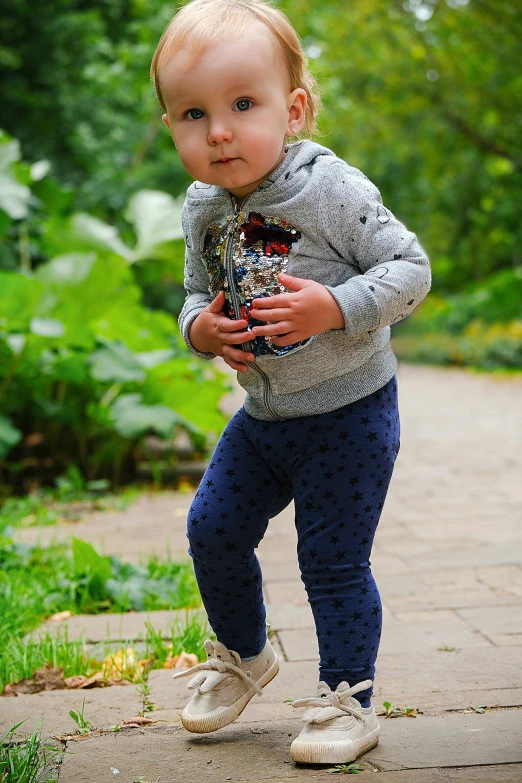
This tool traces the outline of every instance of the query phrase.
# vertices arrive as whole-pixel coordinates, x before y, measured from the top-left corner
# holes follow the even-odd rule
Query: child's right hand
[[[225,301],[224,291],[220,291],[213,301],[206,307],[192,323],[189,332],[189,338],[192,344],[198,351],[205,353],[209,352],[221,356],[228,365],[237,371],[245,372],[249,369],[245,361],[254,361],[254,355],[235,347],[252,339],[252,335],[246,331],[247,320],[231,320],[222,312]]]

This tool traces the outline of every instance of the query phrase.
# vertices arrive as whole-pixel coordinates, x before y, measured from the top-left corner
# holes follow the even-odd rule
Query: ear
[[[169,130],[170,130],[169,119],[168,121],[168,116],[166,113],[162,115],[162,120]]]
[[[307,96],[305,90],[301,88],[297,88],[289,94],[287,103],[288,109],[288,123],[285,135],[289,137],[295,136],[301,131],[305,124],[305,114],[307,102]]]

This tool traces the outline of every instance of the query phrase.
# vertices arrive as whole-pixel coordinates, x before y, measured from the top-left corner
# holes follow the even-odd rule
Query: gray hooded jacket
[[[246,373],[238,373],[238,381],[246,389],[245,411],[255,418],[272,421],[327,412],[367,396],[386,384],[396,372],[397,361],[390,344],[390,326],[409,315],[428,293],[432,284],[428,258],[413,235],[384,207],[379,191],[362,172],[344,162],[328,149],[307,139],[289,145],[283,162],[239,207],[229,192],[221,187],[195,182],[188,189],[182,217],[186,248],[184,283],[187,295],[179,320],[180,331],[189,349],[203,359],[213,359],[215,354],[198,352],[191,344],[188,334],[192,322],[222,289],[226,297],[225,313],[232,318],[249,320],[249,331],[258,322],[248,318],[252,299],[286,291],[276,278],[279,271],[323,283],[334,297],[344,315],[345,328],[330,330],[288,347],[271,346],[260,336],[243,345],[256,356]]]

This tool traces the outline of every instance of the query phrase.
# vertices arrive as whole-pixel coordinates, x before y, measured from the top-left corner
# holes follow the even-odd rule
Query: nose
[[[226,142],[230,142],[232,139],[232,130],[220,120],[213,120],[210,125],[208,136],[208,143],[211,145],[217,145]]]

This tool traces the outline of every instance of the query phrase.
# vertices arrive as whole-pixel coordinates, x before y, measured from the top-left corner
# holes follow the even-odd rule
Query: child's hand
[[[285,273],[279,273],[278,279],[291,293],[279,294],[272,297],[261,298],[253,300],[250,315],[253,319],[271,322],[265,326],[256,326],[251,330],[254,336],[273,336],[270,342],[278,346],[286,346],[331,329],[342,329],[345,325],[342,313],[335,299],[324,286],[314,281],[290,276]]]
[[[224,291],[220,291],[213,301],[202,311],[192,324],[189,331],[189,338],[193,346],[201,352],[205,353],[209,352],[223,357],[224,361],[235,370],[245,372],[249,369],[245,361],[254,361],[254,355],[233,346],[252,340],[250,332],[246,332],[247,320],[233,320],[224,315],[222,311],[225,301]]]

